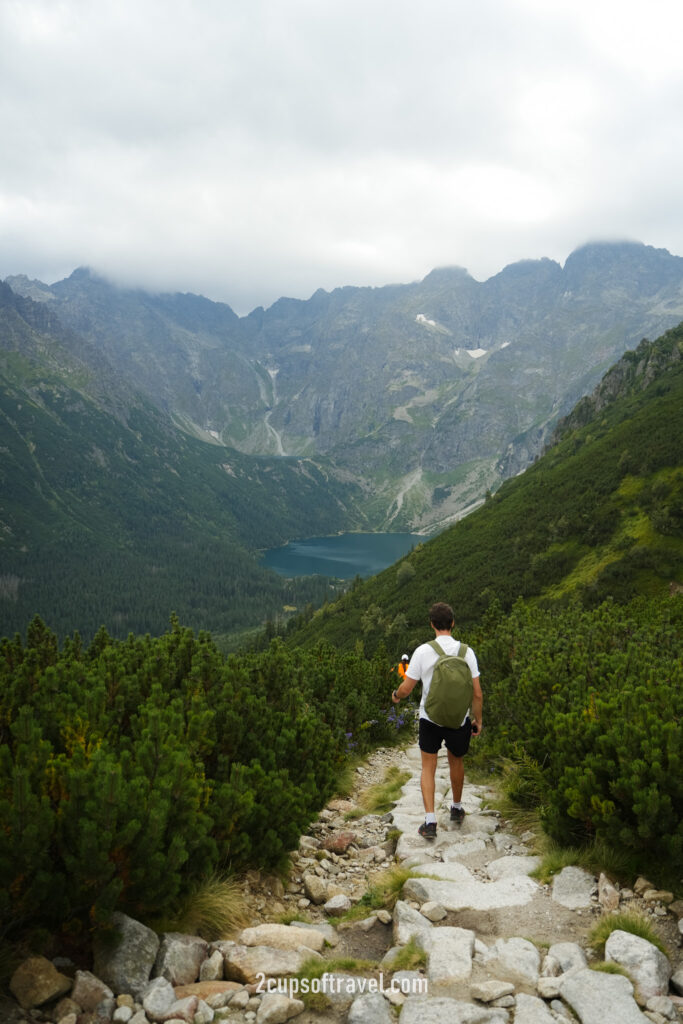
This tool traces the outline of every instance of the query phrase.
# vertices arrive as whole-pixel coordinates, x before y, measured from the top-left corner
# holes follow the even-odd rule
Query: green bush
[[[86,650],[75,635],[59,650],[56,638],[38,618],[31,624],[25,646],[18,637],[0,642],[0,877],[0,916],[9,929],[36,924],[57,927],[69,921],[102,923],[116,907],[145,919],[171,914],[183,895],[216,870],[237,872],[249,867],[277,868],[333,790],[347,758],[393,738],[402,727],[390,702],[391,678],[385,655],[368,662],[357,655],[342,655],[323,643],[307,653],[289,651],[276,639],[265,653],[223,657],[205,632],[197,636],[174,620],[171,630],[159,638],[129,636],[126,641],[114,641],[102,629]]]
[[[638,863],[651,869],[653,860],[679,873],[683,863],[683,795],[681,714],[683,710],[683,603],[676,597],[653,600],[639,599],[625,608],[608,601],[592,611],[574,605],[558,613],[519,605],[488,637],[482,636],[476,648],[485,671],[485,732],[482,739],[491,755],[512,756],[534,766],[533,794],[537,795],[543,822],[552,837],[565,845],[598,841],[632,855]]]

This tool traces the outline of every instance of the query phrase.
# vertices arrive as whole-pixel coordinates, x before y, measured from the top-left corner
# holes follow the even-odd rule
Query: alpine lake
[[[290,542],[286,545],[266,551],[262,557],[262,564],[286,577],[318,575],[346,580],[359,576],[363,578],[375,575],[395,562],[416,546],[426,540],[426,536],[415,534],[383,533],[347,533],[334,536],[312,538]]]

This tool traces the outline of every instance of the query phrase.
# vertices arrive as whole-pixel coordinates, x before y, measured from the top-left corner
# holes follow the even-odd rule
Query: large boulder
[[[605,945],[605,960],[615,962],[624,968],[633,980],[640,995],[644,1002],[653,997],[667,995],[672,969],[668,959],[656,946],[641,937],[625,931],[615,930],[610,935]]]
[[[117,912],[112,915],[112,930],[96,935],[94,943],[94,961],[93,970],[95,975],[113,990],[114,994],[129,993],[138,998],[148,984],[159,948],[159,938],[151,929],[122,913]]]

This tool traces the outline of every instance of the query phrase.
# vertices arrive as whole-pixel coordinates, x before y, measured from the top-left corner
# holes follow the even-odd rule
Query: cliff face
[[[655,341],[642,340],[635,350],[629,351],[608,371],[591,394],[582,398],[570,414],[559,422],[552,438],[552,443],[559,441],[570,432],[593,421],[609,406],[618,399],[643,390],[675,364],[683,360],[683,342],[679,332],[671,331]]]
[[[193,295],[156,296],[120,290],[82,270],[52,287],[18,278],[9,279],[12,286],[49,305],[67,325],[96,346],[115,369],[191,432],[253,454],[326,455],[337,475],[358,480],[368,493],[368,513],[376,526],[430,528],[453,517],[506,477],[522,470],[542,450],[559,418],[596,384],[604,370],[644,336],[656,337],[683,319],[683,259],[638,243],[583,246],[569,257],[564,267],[548,259],[516,263],[482,284],[460,268],[439,268],[418,283],[380,288],[344,288],[314,294],[308,301],[284,299],[239,319],[229,307]]]

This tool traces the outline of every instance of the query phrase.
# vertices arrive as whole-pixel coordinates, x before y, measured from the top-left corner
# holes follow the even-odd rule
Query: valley
[[[683,259],[637,243],[596,243],[574,251],[563,266],[545,259],[513,264],[483,283],[459,268],[438,269],[414,284],[318,291],[307,301],[284,299],[240,318],[226,305],[199,296],[123,290],[82,268],[52,286],[16,275],[0,286],[0,577],[0,624],[4,633],[22,629],[37,612],[62,633],[78,629],[90,638],[102,624],[116,635],[165,628],[173,611],[194,628],[209,628],[238,642],[244,631],[339,595],[325,579],[289,581],[258,564],[259,552],[293,541],[352,532],[437,534],[470,514],[538,459],[557,425],[627,348],[683,319]]]

